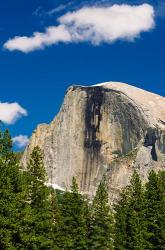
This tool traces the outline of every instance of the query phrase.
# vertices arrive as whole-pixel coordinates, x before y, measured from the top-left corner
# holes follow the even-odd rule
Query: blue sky
[[[0,112],[4,112],[3,117],[0,117],[4,121],[14,137],[21,135],[29,136],[39,123],[49,123],[58,111],[63,100],[67,87],[73,84],[89,85],[106,81],[121,81],[159,94],[165,96],[165,19],[165,5],[164,1],[143,1],[139,0],[123,1],[116,0],[110,1],[79,1],[74,0],[68,1],[60,0],[28,0],[30,1],[21,0],[13,1],[5,0],[0,1],[0,47],[1,45],[0,54],[1,58],[0,63],[0,81],[1,85],[0,96]],[[127,18],[128,15],[120,17],[120,10],[123,10],[123,4],[128,7],[125,11],[128,11],[133,19],[132,26]],[[52,31],[53,39],[48,31],[48,27],[53,27]],[[112,26],[105,25],[106,22],[111,22]],[[134,20],[135,16],[139,17],[139,13],[143,16]],[[34,32],[40,32],[39,36],[35,36]],[[112,21],[115,20],[120,21],[121,17],[121,24]],[[124,28],[122,24],[126,17],[126,21]],[[114,15],[114,19],[109,19],[110,15]],[[89,17],[91,24],[86,23]],[[82,19],[86,14],[86,20]],[[133,9],[136,8],[141,6],[141,9]],[[89,27],[84,26],[84,22]],[[16,101],[17,105],[13,106]],[[102,27],[100,32],[99,27]],[[19,140],[17,137],[17,144]]]

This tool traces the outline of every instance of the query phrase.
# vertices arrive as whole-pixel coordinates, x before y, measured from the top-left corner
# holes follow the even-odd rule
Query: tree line
[[[80,194],[77,183],[75,178],[73,178],[70,191],[61,192],[45,186],[47,179],[43,161],[42,153],[39,147],[35,147],[31,155],[26,171],[21,168],[20,163],[19,154],[12,151],[12,140],[8,130],[0,133],[0,249],[5,250],[25,249],[30,250],[46,249],[57,250],[135,250],[165,249],[165,171],[160,171],[157,173],[151,170],[147,183],[143,185],[137,172],[135,171],[128,186],[121,191],[119,199],[114,205],[110,205],[108,195],[108,189],[105,177],[99,185],[95,196],[91,202],[87,197]]]

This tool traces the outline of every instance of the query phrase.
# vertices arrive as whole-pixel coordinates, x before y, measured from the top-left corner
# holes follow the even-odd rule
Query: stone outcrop
[[[49,125],[45,124],[39,125],[33,134],[22,158],[22,163],[26,166],[28,160],[31,152],[35,145],[39,145],[44,153],[44,159],[47,172],[49,178],[48,182],[63,188],[69,187],[73,176],[77,178],[81,191],[93,195],[103,175],[106,175],[109,183],[109,192],[111,197],[115,198],[119,190],[129,182],[129,179],[136,168],[144,181],[147,179],[148,172],[152,169],[158,170],[165,167],[165,98],[123,83],[109,82],[88,87],[84,86],[72,86],[68,89],[62,106],[59,113]]]

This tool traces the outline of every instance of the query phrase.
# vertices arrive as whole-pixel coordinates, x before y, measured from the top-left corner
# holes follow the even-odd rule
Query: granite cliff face
[[[22,161],[25,167],[30,154],[35,145],[39,145],[44,153],[44,159],[47,172],[49,178],[48,182],[63,188],[69,187],[73,176],[77,178],[81,191],[91,195],[95,193],[96,188],[103,176],[106,175],[109,183],[109,192],[111,197],[115,198],[121,188],[127,184],[134,169],[138,170],[143,180],[146,180],[148,172],[152,169],[158,170],[165,167],[165,98],[123,83],[108,82],[89,87],[81,86],[72,86],[68,89],[62,106],[59,113],[49,125],[45,124],[39,125],[33,134],[23,156]]]

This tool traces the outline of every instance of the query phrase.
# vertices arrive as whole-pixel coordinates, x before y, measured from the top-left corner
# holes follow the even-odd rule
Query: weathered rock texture
[[[105,173],[109,182],[110,196],[115,197],[120,189],[127,184],[134,169],[137,169],[145,182],[149,171],[152,169],[158,170],[165,167],[165,98],[123,83],[118,83],[110,82],[89,87],[81,86],[71,86],[67,92],[62,106],[60,111],[53,121],[49,125],[45,124],[39,125],[32,135],[30,142],[24,153],[22,161],[25,166],[34,146],[39,145],[44,153],[44,159],[47,172],[50,183],[58,185],[64,188],[69,187],[73,176],[77,178],[81,191],[91,194],[95,193],[96,188]]]

